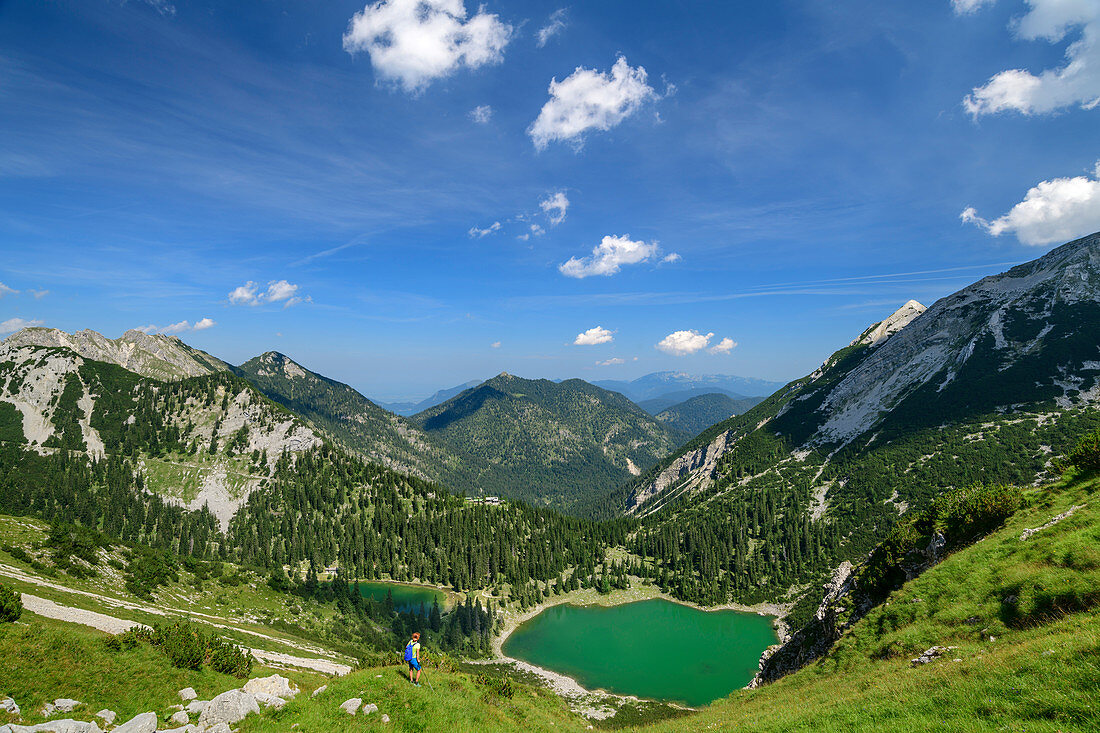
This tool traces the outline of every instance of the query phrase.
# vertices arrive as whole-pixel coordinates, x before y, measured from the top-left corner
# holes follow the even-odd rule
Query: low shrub
[[[1068,463],[1080,471],[1088,474],[1100,472],[1100,431],[1096,431],[1083,437],[1067,457]]]
[[[154,627],[153,643],[164,651],[173,667],[184,669],[201,669],[205,654],[205,645],[202,632],[192,626],[189,621],[176,621]]]
[[[22,615],[23,607],[20,594],[5,585],[0,584],[0,623],[5,623],[17,621]]]

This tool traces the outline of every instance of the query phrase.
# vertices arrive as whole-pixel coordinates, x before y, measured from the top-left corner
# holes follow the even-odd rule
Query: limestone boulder
[[[146,712],[138,715],[114,729],[114,733],[156,733],[158,719],[156,712]]]
[[[243,690],[235,689],[223,693],[210,700],[204,707],[198,721],[198,728],[212,728],[223,723],[227,725],[238,722],[251,713],[259,713],[259,707],[254,695]]]
[[[298,687],[288,679],[277,674],[262,678],[256,678],[248,680],[242,689],[254,695],[262,693],[287,700],[294,698],[299,692]]]
[[[351,698],[340,705],[340,708],[350,715],[355,716],[362,702],[362,698]]]

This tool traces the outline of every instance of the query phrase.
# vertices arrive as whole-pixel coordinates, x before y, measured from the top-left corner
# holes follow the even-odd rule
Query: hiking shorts
[[[408,664],[411,671],[412,670],[419,671],[421,668],[421,664],[416,658],[409,660]]]

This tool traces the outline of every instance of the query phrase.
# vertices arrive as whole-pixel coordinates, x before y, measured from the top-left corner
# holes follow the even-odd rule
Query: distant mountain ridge
[[[760,402],[764,398],[752,397],[734,399],[723,393],[712,393],[693,396],[681,402],[671,405],[656,413],[655,417],[669,428],[682,434],[687,438],[693,437],[711,426],[748,410]],[[657,402],[661,400],[646,401]]]
[[[599,380],[592,383],[607,390],[619,392],[637,403],[643,401],[661,397],[670,393],[690,390],[697,394],[714,393],[718,392],[727,394],[735,399],[748,396],[766,396],[783,386],[783,383],[754,378],[718,374],[706,375],[691,375],[683,372],[669,371],[662,371],[649,374],[630,381],[608,380]]]
[[[379,401],[375,403],[396,414],[408,417],[440,404],[466,390],[480,385],[484,381],[475,379],[451,388],[439,390],[432,395],[418,402],[407,401],[403,402],[387,402]]]
[[[675,447],[678,437],[627,398],[578,379],[555,382],[548,380],[528,380],[504,373],[412,417],[427,434],[462,458],[462,468],[450,476],[454,488],[506,494],[535,503],[567,508],[577,506],[609,492],[631,476],[638,475]]]

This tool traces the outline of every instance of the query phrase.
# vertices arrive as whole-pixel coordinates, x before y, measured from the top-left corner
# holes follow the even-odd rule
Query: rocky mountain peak
[[[9,349],[28,346],[67,348],[84,358],[116,364],[141,375],[163,380],[175,380],[229,370],[229,365],[205,352],[192,348],[176,337],[162,334],[152,335],[136,329],[130,329],[117,339],[110,339],[89,328],[70,334],[55,328],[34,327],[20,330],[3,341],[3,345]]]
[[[918,316],[926,311],[926,307],[915,300],[909,300],[890,316],[867,330],[853,344],[865,344],[874,347],[881,345],[888,338],[899,331],[910,323]]]

